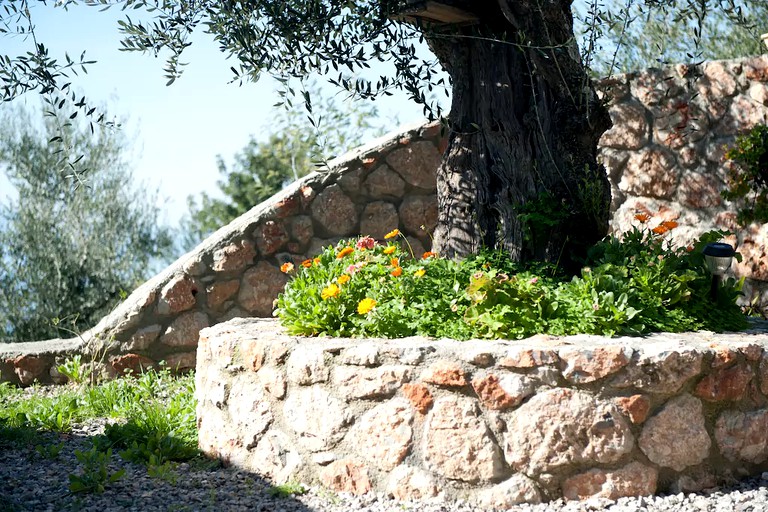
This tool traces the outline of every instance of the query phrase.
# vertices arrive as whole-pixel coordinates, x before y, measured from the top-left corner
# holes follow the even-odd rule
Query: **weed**
[[[57,367],[57,371],[61,374],[67,377],[68,381],[78,385],[81,385],[89,381],[93,370],[81,362],[81,355],[77,354],[70,359],[68,359],[62,364]]]
[[[61,443],[53,443],[39,444],[35,445],[35,452],[41,457],[45,459],[51,459],[49,460],[57,459],[65,445],[62,441]]]
[[[290,481],[283,484],[270,487],[267,491],[270,496],[280,498],[285,498],[305,494],[308,490],[303,484],[294,481]]]
[[[83,467],[81,473],[77,475],[73,474],[69,475],[70,484],[68,489],[73,493],[88,493],[93,492],[102,494],[108,485],[117,481],[124,476],[125,470],[121,469],[115,472],[110,472],[108,466],[113,452],[110,448],[106,452],[100,451],[94,446],[90,451],[75,451],[75,455],[77,459]]]

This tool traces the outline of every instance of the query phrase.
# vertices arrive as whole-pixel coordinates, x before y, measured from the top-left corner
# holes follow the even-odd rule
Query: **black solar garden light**
[[[716,300],[719,286],[726,271],[730,268],[735,252],[734,248],[730,244],[724,243],[708,243],[703,250],[707,267],[712,276],[711,293],[712,300]]]

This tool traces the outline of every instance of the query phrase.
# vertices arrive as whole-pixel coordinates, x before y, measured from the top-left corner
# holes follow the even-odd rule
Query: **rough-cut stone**
[[[304,251],[309,244],[310,244],[314,235],[314,227],[311,217],[304,215],[294,217],[291,221],[291,225],[290,229],[291,237],[299,244],[300,250]]]
[[[262,435],[270,426],[275,419],[269,403],[264,394],[263,387],[258,383],[245,379],[240,379],[233,384],[228,397],[228,408],[232,421],[237,427],[246,450],[256,446]]]
[[[123,349],[129,352],[146,350],[149,347],[158,339],[162,330],[161,326],[157,324],[153,324],[142,328],[136,331],[124,345]]]
[[[163,359],[167,368],[168,368],[175,373],[183,373],[191,370],[195,370],[196,366],[196,352],[184,352],[168,355]]]
[[[259,381],[266,391],[272,396],[277,399],[282,399],[285,395],[287,391],[287,382],[284,374],[281,370],[271,367],[262,367],[258,373],[258,377]]]
[[[47,366],[47,364],[44,358],[32,355],[22,355],[12,360],[12,364],[16,375],[22,385],[28,385],[33,383],[36,379],[40,379],[43,375]]]
[[[323,227],[332,236],[344,236],[354,234],[356,228],[358,224],[357,212],[354,204],[350,198],[344,193],[338,185],[331,185],[318,194],[311,206],[312,218]]]
[[[264,340],[247,337],[238,340],[237,350],[238,349],[245,369],[256,372],[259,371],[264,363],[265,357],[266,343]]]
[[[329,376],[330,368],[326,364],[324,350],[320,347],[313,347],[312,349],[293,351],[288,358],[286,366],[286,374],[289,382],[300,385],[308,385],[327,381]]]
[[[255,316],[270,317],[273,310],[273,302],[286,285],[287,277],[278,268],[265,261],[260,261],[256,266],[248,270],[243,276],[238,297],[238,301],[242,307]]]
[[[647,420],[638,441],[640,448],[652,462],[661,466],[669,467],[677,471],[682,471],[687,467],[699,464],[708,457],[711,445],[711,441],[705,427],[701,401],[688,394],[684,394],[670,400],[659,413]]]
[[[374,343],[367,343],[369,344],[356,345],[352,347],[344,349],[338,358],[338,362],[348,365],[364,366],[369,367],[378,366],[380,363],[379,347]]]
[[[420,237],[433,232],[437,224],[438,211],[437,204],[437,199],[435,195],[424,196],[418,195],[408,195],[403,200],[399,209],[399,214],[403,229],[406,233]]]
[[[528,377],[515,374],[505,374],[500,377],[495,374],[488,374],[488,375],[475,377],[472,381],[472,385],[476,393],[485,407],[489,409],[502,411],[518,405],[527,397],[533,393],[535,388],[532,382]]]
[[[412,369],[401,366],[384,366],[376,368],[365,368],[341,366],[333,368],[333,382],[334,388],[344,399],[357,398],[373,398],[393,395],[400,386],[411,379]]]
[[[706,400],[718,402],[740,400],[743,398],[748,386],[754,375],[751,367],[744,363],[741,363],[731,367],[717,369],[703,378],[698,384],[695,389],[695,395]]]
[[[126,354],[121,356],[116,357],[110,361],[110,365],[118,375],[123,375],[129,372],[135,375],[137,375],[156,366],[156,362],[148,357],[137,354]]]
[[[711,98],[721,98],[733,95],[736,91],[737,85],[733,76],[728,70],[723,62],[716,61],[712,61],[704,64],[702,71],[703,75],[697,83],[699,92],[706,97]]]
[[[292,443],[290,437],[284,432],[272,429],[262,436],[257,445],[250,454],[248,466],[251,470],[264,475],[279,484],[295,479],[295,475],[302,466],[302,460],[297,449]]]
[[[394,172],[386,165],[381,165],[372,171],[366,179],[363,186],[368,195],[374,199],[392,199],[402,197],[405,190],[405,183],[398,174]]]
[[[462,387],[467,385],[467,375],[463,368],[456,362],[444,360],[439,360],[429,366],[421,373],[420,378],[422,381],[445,387]]]
[[[600,146],[630,150],[640,149],[648,142],[649,132],[649,127],[646,117],[648,115],[646,109],[638,102],[627,102],[618,104],[610,109],[609,113],[613,122],[613,126],[603,134],[600,140]]]
[[[768,410],[763,409],[751,412],[733,411],[726,411],[721,414],[716,423],[715,430],[715,438],[721,454],[730,461],[744,461],[757,464],[768,459]]]
[[[563,497],[567,500],[583,500],[591,498],[605,498],[613,500],[623,497],[652,495],[656,492],[658,475],[658,471],[652,467],[646,466],[638,462],[633,462],[616,470],[593,469],[576,475],[565,480],[562,485]]]
[[[301,388],[289,394],[285,401],[283,412],[288,425],[299,435],[300,442],[308,449],[314,452],[330,449],[343,438],[346,432],[346,427],[352,419],[344,403],[331,395],[319,386],[314,386],[306,388]]]
[[[385,235],[393,229],[399,226],[399,219],[396,208],[392,203],[381,201],[378,201],[367,204],[360,218],[360,234],[370,236],[378,240],[383,240]]]
[[[682,175],[679,186],[679,199],[682,204],[692,208],[709,208],[719,206],[722,202],[720,191],[723,187],[722,183],[714,176],[692,172],[687,172]]]
[[[641,424],[646,420],[650,409],[650,401],[648,397],[644,395],[637,394],[627,397],[619,397],[615,399],[615,402],[619,408],[630,420],[634,424]]]
[[[429,390],[424,384],[418,383],[407,383],[402,386],[403,394],[417,411],[423,414],[427,412],[433,404],[434,401],[432,395]]]
[[[621,388],[634,387],[638,389],[656,393],[669,394],[677,392],[690,379],[701,374],[702,354],[694,349],[688,348],[677,350],[671,349],[669,343],[663,342],[645,344],[625,369],[611,381],[611,385]]]
[[[173,277],[161,290],[156,312],[160,315],[174,315],[190,309],[194,307],[196,303],[196,296],[199,290],[199,285],[196,280],[185,274]]]
[[[503,357],[498,360],[497,365],[506,368],[519,369],[532,368],[544,365],[555,364],[559,361],[557,354],[553,350],[539,349],[530,349],[522,347],[516,347],[509,350]]]
[[[320,480],[322,484],[332,490],[339,492],[346,492],[355,495],[362,495],[372,490],[372,486],[367,468],[363,465],[350,460],[339,460],[333,462],[321,470],[320,475]]]
[[[667,150],[646,148],[630,155],[626,169],[619,183],[620,190],[635,195],[667,199],[671,199],[677,187],[679,170],[675,164],[674,156]]]
[[[256,241],[257,248],[261,254],[267,256],[276,253],[291,239],[282,221],[268,220],[256,228],[253,235]]]
[[[197,346],[199,334],[200,330],[209,326],[208,316],[205,313],[192,311],[181,315],[174,320],[166,330],[160,340],[164,344],[173,347],[193,347]]]
[[[437,399],[425,422],[422,453],[428,468],[432,471],[447,478],[471,482],[499,478],[505,471],[501,451],[491,435],[490,431],[482,417],[477,401],[463,397],[448,395]]]
[[[510,478],[484,491],[479,492],[477,502],[484,508],[496,510],[504,510],[509,509],[518,504],[536,504],[541,503],[541,495],[534,481],[524,475],[516,474]]]
[[[760,390],[764,395],[768,395],[768,352],[764,353],[760,361],[759,369],[760,385]]]
[[[411,448],[413,413],[407,399],[397,398],[375,407],[363,415],[350,430],[351,440],[357,454],[377,468],[388,471],[393,469],[401,463]]]
[[[213,310],[220,310],[223,304],[234,296],[239,289],[240,283],[236,278],[232,280],[224,281],[218,281],[211,284],[206,287],[207,305]]]
[[[432,143],[427,141],[419,141],[402,148],[393,151],[385,158],[389,166],[402,176],[405,181],[417,187],[428,190],[436,188],[436,172],[441,162],[441,155]]]
[[[562,375],[568,381],[579,384],[589,383],[603,378],[616,372],[628,364],[632,357],[634,351],[630,348],[616,345],[589,349],[581,347],[567,348],[561,349],[558,354],[562,362]]]
[[[505,456],[508,463],[515,469],[530,475],[545,473],[573,464],[605,464],[615,462],[631,451],[634,445],[634,440],[628,424],[614,404],[599,401],[587,393],[566,388],[559,388],[537,394],[512,413],[508,422],[508,431],[505,435]]]
[[[252,263],[257,254],[252,243],[246,240],[241,240],[214,251],[212,267],[213,272],[233,272],[242,270]]]
[[[394,469],[390,474],[387,486],[387,493],[398,500],[421,500],[433,497],[438,495],[439,491],[434,479],[430,474],[423,470],[416,467],[401,465]]]

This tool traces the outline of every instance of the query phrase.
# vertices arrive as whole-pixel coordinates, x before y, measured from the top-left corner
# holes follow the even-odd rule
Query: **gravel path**
[[[46,458],[29,449],[0,449],[0,512],[15,511],[53,511],[76,510],[107,512],[118,511],[232,511],[341,512],[365,511],[374,512],[479,512],[479,509],[464,504],[402,503],[375,496],[359,498],[336,494],[320,488],[312,488],[305,495],[284,498],[269,496],[269,483],[255,476],[230,469],[197,467],[182,463],[172,475],[174,482],[148,476],[146,467],[126,462],[113,454],[110,470],[126,469],[125,477],[108,486],[103,494],[71,494],[68,490],[68,475],[82,470],[74,451],[90,449],[90,437],[103,429],[103,422],[94,422],[65,435],[51,435],[51,442],[65,443],[57,458]],[[768,472],[761,477],[748,479],[728,487],[718,488],[696,494],[682,494],[654,497],[564,503],[560,501],[539,505],[522,505],[511,510],[523,512],[567,512],[604,510],[619,512],[651,511],[686,512],[708,511],[719,512],[768,512]]]

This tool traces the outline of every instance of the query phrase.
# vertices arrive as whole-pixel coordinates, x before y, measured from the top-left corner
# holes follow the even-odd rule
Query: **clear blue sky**
[[[244,147],[252,134],[258,139],[266,136],[276,98],[274,82],[266,76],[256,84],[230,84],[232,62],[227,61],[210,38],[201,33],[182,60],[189,63],[181,79],[166,88],[162,69],[166,61],[147,54],[119,51],[120,35],[115,21],[123,16],[117,8],[101,13],[97,8],[77,7],[66,11],[30,1],[38,40],[49,48],[53,57],[63,59],[65,50],[73,57],[86,49],[86,58],[98,61],[88,68],[88,74],[73,78],[73,88],[83,92],[93,104],[109,103],[112,114],[129,119],[125,126],[129,134],[136,134],[133,163],[134,176],[152,189],[159,189],[165,222],[175,226],[186,210],[186,196],[204,191],[215,192],[218,175],[215,157],[220,153],[227,160]],[[375,102],[382,117],[406,123],[422,119],[421,108],[402,95]],[[1,53],[15,56],[32,44],[19,38],[0,37]],[[35,107],[40,103],[37,95],[33,94],[18,101]],[[0,200],[8,194],[10,185],[0,175]]]

